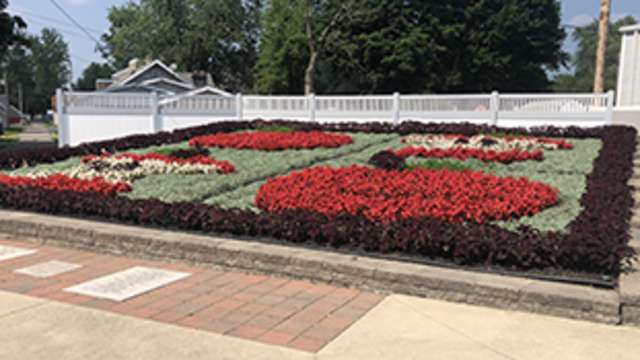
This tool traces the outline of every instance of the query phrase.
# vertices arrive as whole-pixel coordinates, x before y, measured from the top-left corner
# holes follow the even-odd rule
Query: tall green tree
[[[71,76],[71,65],[68,45],[65,41],[60,33],[54,29],[48,28],[44,28],[38,36],[34,37],[31,41],[31,54],[33,66],[33,76],[34,82],[33,95],[30,101],[30,111],[33,113],[45,113],[51,106],[51,99],[55,94],[56,89],[65,86],[69,83]]]
[[[0,60],[2,60],[10,46],[16,43],[24,43],[26,39],[20,30],[24,29],[27,26],[23,19],[18,16],[14,16],[8,13],[6,9],[8,6],[8,0],[0,0]]]
[[[9,102],[19,108],[21,107],[25,113],[31,113],[32,102],[35,85],[33,60],[29,46],[17,45],[12,45],[8,50],[5,57],[4,70],[7,75]],[[28,35],[22,34],[24,39],[28,39]]]
[[[175,63],[182,71],[203,70],[208,71],[216,83],[237,90],[244,90],[253,87],[252,69],[255,65],[259,10],[262,3],[258,0],[238,1],[234,0],[142,0],[138,3],[130,2],[125,5],[112,7],[109,11],[110,30],[102,37],[106,45],[104,56],[116,67],[123,67],[133,58],[143,58],[149,56],[160,59],[168,63]]]
[[[102,63],[92,62],[84,69],[81,77],[79,77],[73,87],[75,90],[84,91],[92,91],[96,90],[96,80],[101,79],[109,79],[114,72],[113,68],[110,64]]]
[[[577,45],[577,50],[571,57],[570,64],[571,72],[558,75],[555,79],[553,90],[559,92],[591,92],[593,88],[593,82],[595,74],[595,64],[599,23],[595,18],[592,23],[575,29],[572,36]],[[604,85],[605,90],[615,90],[617,86],[617,78],[619,62],[620,48],[622,40],[622,35],[619,30],[622,26],[632,25],[636,23],[636,18],[627,16],[612,23],[608,43],[606,50],[606,66]]]
[[[449,3],[436,0],[361,0],[354,3],[358,6],[340,21],[319,62],[318,86],[319,92],[457,92],[546,90],[550,84],[546,73],[557,68],[567,59],[561,49],[566,34],[560,24],[560,6],[558,0],[457,0]],[[284,2],[271,0],[267,6],[258,71],[258,89],[263,92],[281,92],[285,78],[302,80],[304,74],[283,76],[283,72],[292,71],[309,56],[308,51],[296,51],[302,43],[299,34],[304,32],[304,14],[300,14],[299,1]],[[284,62],[281,56],[275,56],[285,46],[290,49]],[[316,6],[331,6],[331,2],[316,2]]]
[[[306,35],[304,31],[304,19],[307,9],[305,0],[268,0],[262,19],[262,34],[260,44],[260,50],[256,68],[257,76],[257,90],[261,93],[284,94],[298,94],[304,92],[304,84],[303,79],[309,56],[309,52]]]

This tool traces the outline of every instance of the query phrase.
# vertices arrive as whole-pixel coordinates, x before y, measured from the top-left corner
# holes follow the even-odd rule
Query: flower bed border
[[[331,220],[320,214],[297,211],[277,215],[253,213],[236,209],[224,210],[217,207],[196,203],[164,203],[158,200],[133,200],[122,197],[112,197],[33,188],[13,188],[0,185],[0,203],[3,207],[57,214],[94,217],[136,224],[237,235],[274,238],[296,243],[310,242],[315,244],[357,248],[377,252],[397,251],[403,247],[411,254],[447,259],[459,264],[482,264],[524,269],[553,268],[610,276],[613,280],[635,252],[629,245],[628,227],[633,199],[626,183],[631,176],[637,131],[630,127],[580,128],[538,128],[530,131],[464,124],[425,124],[410,122],[397,126],[377,123],[321,124],[279,121],[269,123],[282,124],[301,130],[313,130],[408,134],[415,133],[439,133],[473,135],[479,133],[526,133],[533,136],[588,138],[600,138],[603,142],[602,150],[594,162],[593,170],[587,179],[587,190],[580,199],[584,210],[569,224],[569,233],[541,233],[529,228],[516,233],[491,225],[457,225],[431,219],[416,219],[387,225],[377,224],[357,216],[341,216]],[[248,122],[224,122],[167,133],[134,136],[51,151],[25,150],[0,154],[0,167],[15,167],[25,162],[31,165],[60,161],[70,157],[137,148],[183,141],[201,134],[252,129],[265,125],[264,121]],[[428,227],[430,232],[419,231]],[[412,240],[407,248],[408,239]]]

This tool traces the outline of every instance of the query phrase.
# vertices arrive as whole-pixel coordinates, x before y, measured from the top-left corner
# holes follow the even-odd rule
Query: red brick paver
[[[0,290],[10,291],[105,311],[207,331],[310,352],[317,352],[348,328],[382,300],[383,296],[357,290],[284,278],[248,274],[180,263],[172,263],[120,257],[57,247],[42,246],[0,239],[0,245],[38,249],[34,254],[0,262]],[[123,302],[118,302],[65,292],[65,288],[135,266],[145,266],[191,273],[189,277]],[[39,279],[15,273],[17,269],[53,260],[82,264],[81,268],[46,279]]]

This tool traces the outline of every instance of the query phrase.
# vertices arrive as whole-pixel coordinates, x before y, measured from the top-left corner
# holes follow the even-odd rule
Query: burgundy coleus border
[[[0,185],[0,205],[4,207],[54,214],[95,217],[126,223],[262,238],[270,238],[293,243],[303,243],[380,253],[389,253],[450,261],[462,265],[500,266],[511,269],[545,269],[549,271],[589,273],[596,277],[617,275],[635,254],[629,244],[628,230],[633,202],[631,190],[627,183],[633,172],[633,156],[636,144],[636,130],[629,127],[612,126],[603,128],[534,128],[527,133],[531,136],[582,138],[600,138],[604,144],[587,179],[587,188],[580,201],[583,211],[570,223],[566,232],[540,232],[526,226],[515,232],[488,224],[458,224],[431,218],[411,218],[388,223],[374,222],[363,216],[343,215],[332,217],[309,211],[287,211],[277,214],[260,214],[237,209],[225,209],[199,203],[165,203],[155,199],[135,200],[124,197]],[[225,122],[167,133],[135,136],[71,148],[19,151],[0,154],[0,165],[6,168],[29,164],[56,162],[71,157],[186,141],[195,136],[257,128],[266,124],[292,127],[300,131],[336,131],[409,134],[424,133],[459,134],[526,133],[526,129],[507,129],[467,124],[427,124],[408,122],[398,126],[374,123],[315,124],[281,121],[271,122],[255,121],[251,122]]]

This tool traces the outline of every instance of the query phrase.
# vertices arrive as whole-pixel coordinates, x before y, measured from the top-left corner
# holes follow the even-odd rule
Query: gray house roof
[[[98,79],[104,84],[108,82],[110,86],[104,87],[102,91],[111,92],[150,92],[155,91],[163,95],[175,95],[187,93],[200,94],[218,94],[223,95],[230,94],[213,86],[213,82],[210,74],[201,72],[187,73],[182,73],[176,72],[173,66],[169,67],[159,60],[149,61],[144,61],[135,59],[130,61],[128,67],[113,74],[111,80],[103,79]]]

